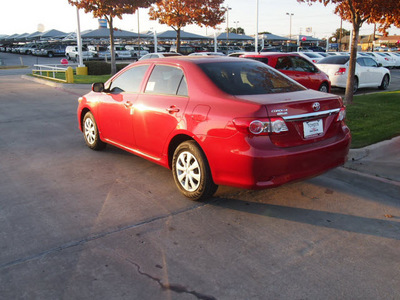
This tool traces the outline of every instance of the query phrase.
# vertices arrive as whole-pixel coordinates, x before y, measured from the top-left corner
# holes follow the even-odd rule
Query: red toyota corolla
[[[257,54],[246,54],[239,57],[242,57],[260,61],[278,70],[308,88],[324,92],[330,92],[331,83],[328,75],[323,72],[316,66],[308,60],[295,53],[264,53]]]
[[[93,150],[103,149],[106,144],[111,144],[171,169],[178,189],[186,196],[194,200],[204,199],[213,195],[219,185],[228,185],[251,189],[260,189],[278,186],[287,182],[315,176],[345,163],[351,139],[349,128],[344,124],[345,108],[340,97],[307,89],[261,62],[244,59],[220,57],[177,57],[146,60],[131,64],[106,82],[93,84],[91,92],[80,98],[77,113],[79,127],[83,132],[86,143]]]

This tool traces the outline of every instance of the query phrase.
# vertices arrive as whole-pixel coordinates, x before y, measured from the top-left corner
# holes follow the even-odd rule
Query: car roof
[[[299,57],[300,55],[301,54],[290,52],[261,52],[263,53],[255,54],[245,54],[240,57],[275,57],[288,56],[292,56]]]
[[[233,62],[244,61],[248,62],[248,60],[243,59],[239,58],[223,56],[172,56],[168,57],[164,57],[154,58],[144,60],[140,60],[132,64],[138,64],[136,63],[145,64],[150,62],[153,63],[169,63],[179,65],[185,65],[200,64],[210,62]]]

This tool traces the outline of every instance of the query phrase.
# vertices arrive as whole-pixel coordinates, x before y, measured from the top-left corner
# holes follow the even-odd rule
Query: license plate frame
[[[322,119],[316,119],[318,120],[307,121],[303,122],[303,126],[304,138],[308,138],[317,136],[321,136],[324,132]]]

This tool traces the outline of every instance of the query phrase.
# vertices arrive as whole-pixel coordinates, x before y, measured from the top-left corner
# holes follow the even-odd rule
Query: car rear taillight
[[[264,135],[277,134],[288,131],[288,127],[283,119],[278,117],[279,118],[262,118],[258,119],[250,118],[237,118],[233,120],[233,122],[237,130],[241,132],[246,134],[250,134],[258,136]]]
[[[344,75],[346,71],[346,68],[339,68],[339,70],[334,74],[337,75]]]
[[[338,114],[337,121],[343,121],[345,119],[346,115],[346,111],[345,107],[342,107],[339,112]]]
[[[318,61],[314,59],[312,61],[313,63],[317,63]]]

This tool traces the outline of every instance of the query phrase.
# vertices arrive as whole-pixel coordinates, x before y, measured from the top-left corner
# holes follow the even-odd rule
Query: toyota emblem
[[[318,102],[314,102],[316,103],[313,103],[312,107],[314,111],[319,111],[320,109],[320,103]]]

